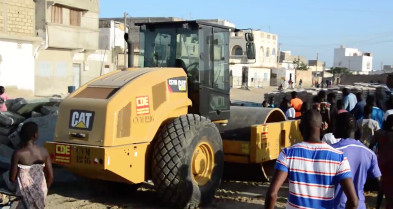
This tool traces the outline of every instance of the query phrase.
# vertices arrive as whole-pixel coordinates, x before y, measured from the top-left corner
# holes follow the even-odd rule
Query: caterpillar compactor
[[[285,117],[280,110],[272,109],[234,107],[230,108],[229,87],[229,37],[232,29],[225,26],[197,21],[183,21],[179,22],[162,22],[139,24],[140,32],[138,58],[139,67],[132,67],[106,74],[87,83],[65,98],[60,106],[54,141],[45,143],[53,163],[62,165],[76,174],[94,179],[132,184],[136,184],[152,179],[161,200],[173,207],[189,208],[210,202],[221,180],[225,159],[230,162],[246,164],[258,164],[277,157],[281,136],[283,147],[289,143],[285,141],[288,134],[281,131],[294,123],[285,124],[277,123],[275,128],[269,129],[273,143],[266,143],[268,130],[265,123],[284,121]],[[248,54],[252,56],[252,44],[247,43]],[[229,139],[222,140],[221,133]]]

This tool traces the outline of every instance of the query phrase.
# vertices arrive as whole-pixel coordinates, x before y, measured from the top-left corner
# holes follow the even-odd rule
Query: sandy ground
[[[152,183],[148,182],[141,185],[136,191],[132,189],[126,192],[121,192],[111,191],[100,194],[90,189],[86,181],[80,178],[76,178],[71,174],[58,168],[56,175],[63,178],[56,181],[50,189],[46,202],[49,209],[68,209],[72,208],[93,209],[107,209],[128,208],[137,209],[141,208],[148,209],[164,209],[169,208],[162,205],[158,199],[153,187]],[[223,181],[220,187],[217,191],[215,198],[212,204],[201,209],[259,209],[264,208],[265,195],[269,185],[268,183],[249,181],[237,181],[228,179]],[[285,208],[288,192],[288,185],[284,183],[279,192],[278,202],[276,204],[276,208]],[[376,200],[376,192],[367,192],[366,195],[367,208],[374,208],[374,204]]]
[[[264,99],[264,94],[269,92],[277,90],[277,87],[272,87],[268,86],[270,87],[258,88],[251,88],[248,90],[242,89],[238,89],[232,88],[230,92],[231,94],[231,100],[247,101],[261,103]]]

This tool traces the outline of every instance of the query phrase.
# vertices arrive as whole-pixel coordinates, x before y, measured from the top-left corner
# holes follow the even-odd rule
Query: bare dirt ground
[[[253,102],[262,103],[264,99],[264,94],[269,92],[277,90],[277,87],[267,86],[269,87],[257,88],[250,88],[249,90],[232,88],[230,93],[231,99],[231,100],[248,101]]]
[[[61,169],[57,169],[55,178],[62,178],[54,183],[50,189],[46,203],[48,209],[68,209],[72,208],[91,209],[116,209],[120,208],[135,209],[168,209],[158,199],[152,183],[148,182],[141,185],[136,191],[132,189],[126,192],[109,191],[101,194],[89,188],[85,180],[78,178]],[[202,209],[259,209],[264,208],[265,195],[269,185],[268,183],[257,182],[253,181],[246,181],[224,180],[217,192],[212,204],[208,206],[202,207]],[[285,208],[288,192],[288,185],[284,184],[280,190],[278,200],[276,204],[276,208]],[[366,192],[366,198],[367,208],[375,208],[376,196],[376,192]]]

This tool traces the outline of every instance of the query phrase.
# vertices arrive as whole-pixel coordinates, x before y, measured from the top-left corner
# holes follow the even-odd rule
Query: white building
[[[279,62],[277,68],[273,69],[272,71],[270,84],[273,86],[277,86],[281,85],[284,87],[288,86],[288,81],[293,81],[291,82],[297,83],[296,73],[295,68],[299,65],[295,63],[302,63],[306,64],[306,58],[302,56],[298,56],[294,55],[291,54],[291,51],[281,51],[279,55]],[[303,79],[303,83],[304,81],[304,77]]]
[[[265,32],[257,30],[252,31],[254,38],[256,60],[248,60],[246,53],[246,46],[245,33],[251,31],[240,31],[231,32],[230,43],[230,68],[232,87],[237,88],[244,86],[249,86],[257,88],[270,85],[271,70],[277,67],[277,54],[278,36],[275,34]]]
[[[114,69],[116,70],[124,67],[124,47],[126,47],[125,43],[124,35],[125,31],[128,32],[127,27],[124,26],[124,23],[113,20],[107,19],[99,19],[99,49],[104,50],[109,50],[108,54],[113,54],[114,60],[113,58]],[[121,67],[118,66],[121,65]]]
[[[117,21],[111,20],[100,20],[99,23],[99,48],[101,49],[112,50],[116,49],[124,51],[124,45],[125,47],[124,32],[125,28],[123,23]]]
[[[372,62],[373,58],[371,53],[363,52],[362,52],[355,48],[346,48],[343,46],[339,47],[341,48],[335,48],[334,51],[334,60],[333,67],[344,67],[348,69],[353,72],[361,74],[370,74],[368,73],[372,71]]]

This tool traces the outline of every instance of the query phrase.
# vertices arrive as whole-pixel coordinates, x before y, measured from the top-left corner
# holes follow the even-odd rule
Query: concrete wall
[[[312,76],[312,72],[311,70],[305,71],[297,70],[296,73],[297,86],[299,83],[300,79],[302,79],[302,87],[311,87],[312,85],[313,78]]]
[[[288,82],[290,79],[294,82],[298,80],[296,80],[297,78],[294,69],[277,68],[273,68],[271,72],[272,72],[272,78],[274,78],[277,80],[271,82],[271,85],[278,86],[282,84],[285,88],[289,86]]]
[[[48,27],[49,47],[57,48],[74,49],[79,49],[94,50],[98,49],[98,29],[94,30],[78,28],[70,28],[66,26],[55,24],[49,24]]]
[[[352,85],[356,82],[370,83],[372,81],[375,83],[379,82],[378,81],[382,84],[386,84],[386,79],[388,74],[382,74],[378,75],[343,75],[341,78],[341,84],[346,85]]]
[[[4,41],[0,40],[0,85],[8,87],[16,87],[17,89],[26,90],[33,92],[34,90],[34,60],[32,52],[33,52],[33,45],[30,43],[20,43],[17,41]]]
[[[31,0],[3,0],[0,4],[0,32],[16,35],[23,36],[32,36],[34,33],[35,3]]]
[[[271,69],[263,68],[257,68],[249,67],[246,65],[235,65],[230,68],[231,73],[231,79],[233,79],[229,82],[231,83],[233,88],[238,88],[242,87],[243,67],[248,67],[248,79],[247,77],[248,83],[248,87],[260,88],[263,87],[270,86]]]
[[[249,86],[256,88],[267,87],[265,86],[270,86],[271,69],[263,68],[249,68]]]
[[[50,96],[56,94],[64,96],[67,95],[68,86],[76,86],[76,88],[97,77],[103,74],[110,72],[113,67],[110,63],[112,63],[111,54],[104,50],[100,50],[90,54],[86,53],[72,53],[71,51],[63,50],[53,50],[49,49],[40,52],[36,60],[35,82],[36,80],[35,89],[35,94],[38,96]]]

